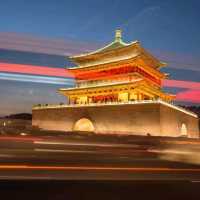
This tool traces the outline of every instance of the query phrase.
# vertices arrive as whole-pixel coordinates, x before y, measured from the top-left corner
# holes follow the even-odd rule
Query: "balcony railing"
[[[197,118],[199,117],[194,113],[172,103],[166,102],[162,100],[158,99],[159,100],[139,100],[123,102],[110,102],[96,103],[78,104],[62,104],[64,103],[56,104],[38,104],[33,106],[33,110],[48,109],[64,108],[73,107],[92,107],[101,106],[118,105],[122,105],[139,104],[153,104],[151,103],[158,104],[162,104],[166,106],[170,107],[185,113]]]

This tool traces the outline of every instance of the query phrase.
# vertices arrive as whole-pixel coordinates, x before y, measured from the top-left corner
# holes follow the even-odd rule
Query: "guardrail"
[[[139,104],[151,104],[149,103],[161,104],[175,109],[190,115],[197,118],[199,117],[194,113],[172,103],[166,102],[162,100],[158,99],[159,100],[139,100],[123,102],[111,102],[97,103],[79,104],[62,104],[64,103],[58,104],[38,104],[33,106],[33,110],[48,109],[62,108],[75,107],[90,107],[101,106],[118,105],[122,105]]]

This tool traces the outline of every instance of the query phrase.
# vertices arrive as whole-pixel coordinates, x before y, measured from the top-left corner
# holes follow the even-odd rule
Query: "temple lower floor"
[[[158,101],[152,102],[144,102],[132,104],[112,104],[80,106],[69,106],[69,105],[38,107],[33,108],[33,117],[32,124],[42,129],[50,130],[69,131],[87,131],[99,134],[121,134],[142,135],[163,136],[178,137],[182,136],[186,137],[195,138],[199,138],[199,124],[197,116],[183,109],[170,104]]]
[[[131,82],[127,83],[117,83],[117,84],[92,87],[80,87],[68,89],[62,89],[61,88],[60,93],[64,95],[68,98],[68,103],[71,104],[86,104],[95,103],[116,102],[126,102],[130,101],[151,100],[162,99],[169,102],[173,99],[173,96],[165,93],[161,91],[159,87],[152,86],[151,84],[146,82],[142,80],[142,81]]]

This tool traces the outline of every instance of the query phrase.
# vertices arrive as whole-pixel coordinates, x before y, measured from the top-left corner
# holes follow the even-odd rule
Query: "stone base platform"
[[[32,125],[37,126],[42,129],[50,130],[71,131],[75,130],[78,131],[92,131],[96,133],[109,134],[124,134],[141,135],[164,136],[169,136],[173,137],[186,136],[192,138],[199,138],[199,118],[193,113],[177,106],[159,100],[157,101],[145,101],[139,102],[117,103],[104,104],[82,105],[59,105],[37,106],[33,108],[33,116]]]

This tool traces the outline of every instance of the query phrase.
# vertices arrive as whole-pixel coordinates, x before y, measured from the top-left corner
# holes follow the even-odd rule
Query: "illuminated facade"
[[[79,66],[77,67],[67,69],[75,76],[77,82],[75,88],[59,89],[60,93],[68,97],[69,104],[88,104],[95,103],[118,102],[123,102],[143,100],[155,100],[160,99],[169,102],[173,99],[173,96],[169,94],[165,94],[161,89],[161,83],[162,79],[166,78],[166,75],[160,72],[161,67],[165,66],[165,64],[159,61],[141,47],[140,43],[136,41],[129,43],[123,43],[121,36],[121,30],[117,30],[115,36],[115,40],[103,48],[87,54],[71,57],[71,60]]]
[[[144,49],[137,40],[128,44],[123,42],[121,36],[121,30],[117,30],[115,34],[115,38],[113,42],[102,48],[90,53],[70,57],[73,62],[77,64],[77,67],[67,69],[76,78],[76,85],[72,88],[60,88],[58,92],[67,97],[67,103],[60,105],[39,105],[33,107],[33,125],[43,129],[66,131],[89,131],[97,133],[110,134],[129,134],[140,135],[167,136],[177,137],[181,135],[195,138],[199,137],[199,132],[198,119],[197,115],[180,107],[173,105],[172,101],[175,96],[162,91],[161,84],[163,79],[167,78],[167,75],[161,72],[160,68],[167,65],[161,62]]]

